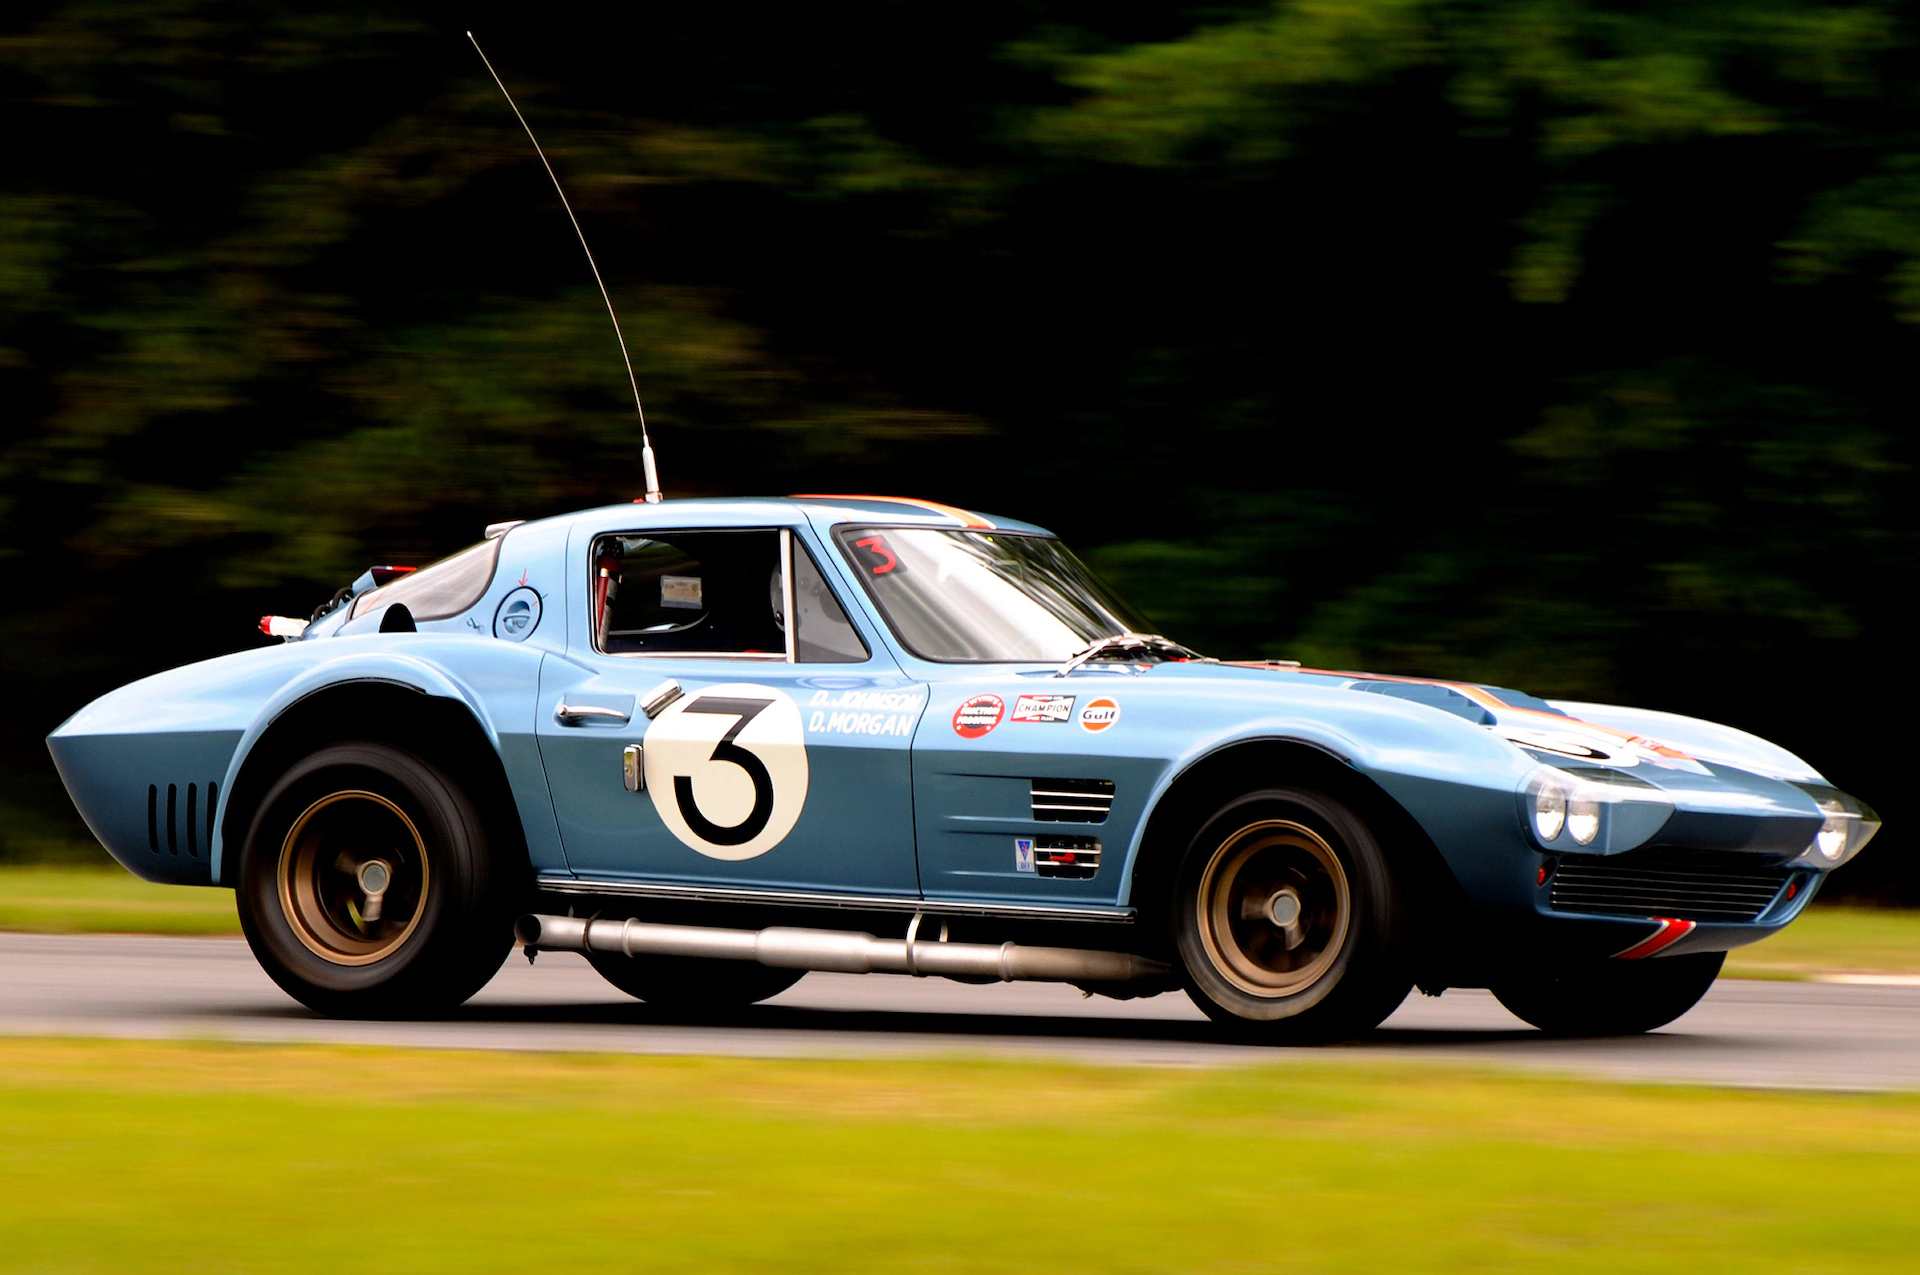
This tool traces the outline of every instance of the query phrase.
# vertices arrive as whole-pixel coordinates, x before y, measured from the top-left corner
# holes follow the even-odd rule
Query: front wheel
[[[1593,961],[1512,978],[1493,985],[1493,994],[1511,1013],[1546,1033],[1563,1036],[1615,1036],[1640,1034],[1668,1024],[1694,1007],[1712,986],[1724,962],[1725,953],[1704,953],[1633,961]]]
[[[1173,933],[1188,994],[1207,1015],[1246,1036],[1273,1043],[1304,1043],[1346,1039],[1372,1028],[1395,1009],[1410,989],[1407,904],[1401,884],[1368,826],[1350,808],[1329,795],[1299,788],[1253,792],[1228,803],[1208,820],[1190,844],[1176,876]]]
[[[424,1016],[445,1012],[465,1001],[496,973],[512,945],[510,883],[493,855],[480,814],[459,784],[429,761],[389,745],[367,742],[329,746],[292,765],[264,798],[240,853],[237,901],[243,932],[263,968],[288,994],[324,1014],[346,1017]]]

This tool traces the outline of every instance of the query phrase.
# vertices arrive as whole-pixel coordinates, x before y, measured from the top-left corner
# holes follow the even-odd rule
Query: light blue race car
[[[1122,997],[1182,988],[1214,1020],[1254,1040],[1344,1039],[1375,1026],[1415,987],[1489,986],[1512,1011],[1549,1032],[1639,1033],[1673,1020],[1705,994],[1729,949],[1778,931],[1878,829],[1876,816],[1784,749],[1730,728],[1664,713],[1541,700],[1497,687],[1210,660],[1155,634],[1044,529],[912,499],[814,496],[623,505],[489,529],[483,542],[423,569],[374,568],[306,620],[263,619],[282,644],[202,662],[133,683],[84,707],[48,740],[61,775],[91,829],[118,860],[146,880],[235,889],[245,934],[262,965],[292,996],[330,1015],[446,1013],[490,980],[518,935],[527,950],[578,950],[624,992],[672,1008],[734,1007],[778,994],[811,969],[1063,983]]]

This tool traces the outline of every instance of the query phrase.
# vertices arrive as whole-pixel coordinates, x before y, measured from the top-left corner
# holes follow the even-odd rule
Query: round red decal
[[[1119,719],[1121,710],[1114,700],[1104,697],[1099,697],[1088,702],[1079,715],[1079,721],[1082,727],[1090,732],[1100,732],[1114,725]]]
[[[1004,700],[997,695],[987,693],[973,696],[965,701],[956,711],[952,720],[953,728],[960,737],[971,739],[979,738],[990,732],[1001,722],[1005,709]]]

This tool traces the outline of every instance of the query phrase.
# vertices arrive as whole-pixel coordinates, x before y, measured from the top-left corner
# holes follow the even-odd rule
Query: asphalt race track
[[[1225,1044],[1182,995],[1119,1003],[1048,984],[969,986],[938,979],[815,974],[763,1006],[707,1019],[662,1014],[615,991],[575,955],[547,953],[531,968],[518,954],[455,1019],[430,1022],[338,1022],[314,1016],[271,984],[240,940],[0,934],[0,1032],[8,1034],[366,1043],[416,1046],[784,1057],[954,1056],[1055,1057],[1094,1062],[1187,1065],[1333,1059],[1445,1060],[1623,1079],[1842,1089],[1920,1089],[1920,988],[1723,980],[1697,1009],[1660,1033],[1629,1039],[1549,1041],[1511,1016],[1483,991],[1453,991],[1437,999],[1415,995],[1369,1039],[1335,1049],[1283,1050]]]

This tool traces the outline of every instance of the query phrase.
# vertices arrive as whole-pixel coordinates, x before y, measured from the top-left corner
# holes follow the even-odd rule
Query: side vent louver
[[[199,784],[189,783],[186,787],[184,818],[184,836],[188,857],[198,858],[202,840],[210,853],[214,834],[218,788],[216,781],[205,784],[204,824],[202,820]],[[167,853],[178,856],[181,828],[178,784],[166,785],[165,841]],[[147,798],[147,820],[150,851],[157,855],[161,852],[160,819],[160,792],[158,784],[149,784]]]
[[[1098,838],[1071,836],[1042,835],[1035,838],[1034,853],[1035,872],[1041,877],[1087,879],[1096,876],[1100,865],[1102,846]]]
[[[1107,818],[1113,805],[1115,785],[1109,780],[1063,779],[1036,779],[1031,780],[1032,817],[1038,821],[1060,822],[1103,823]]]

